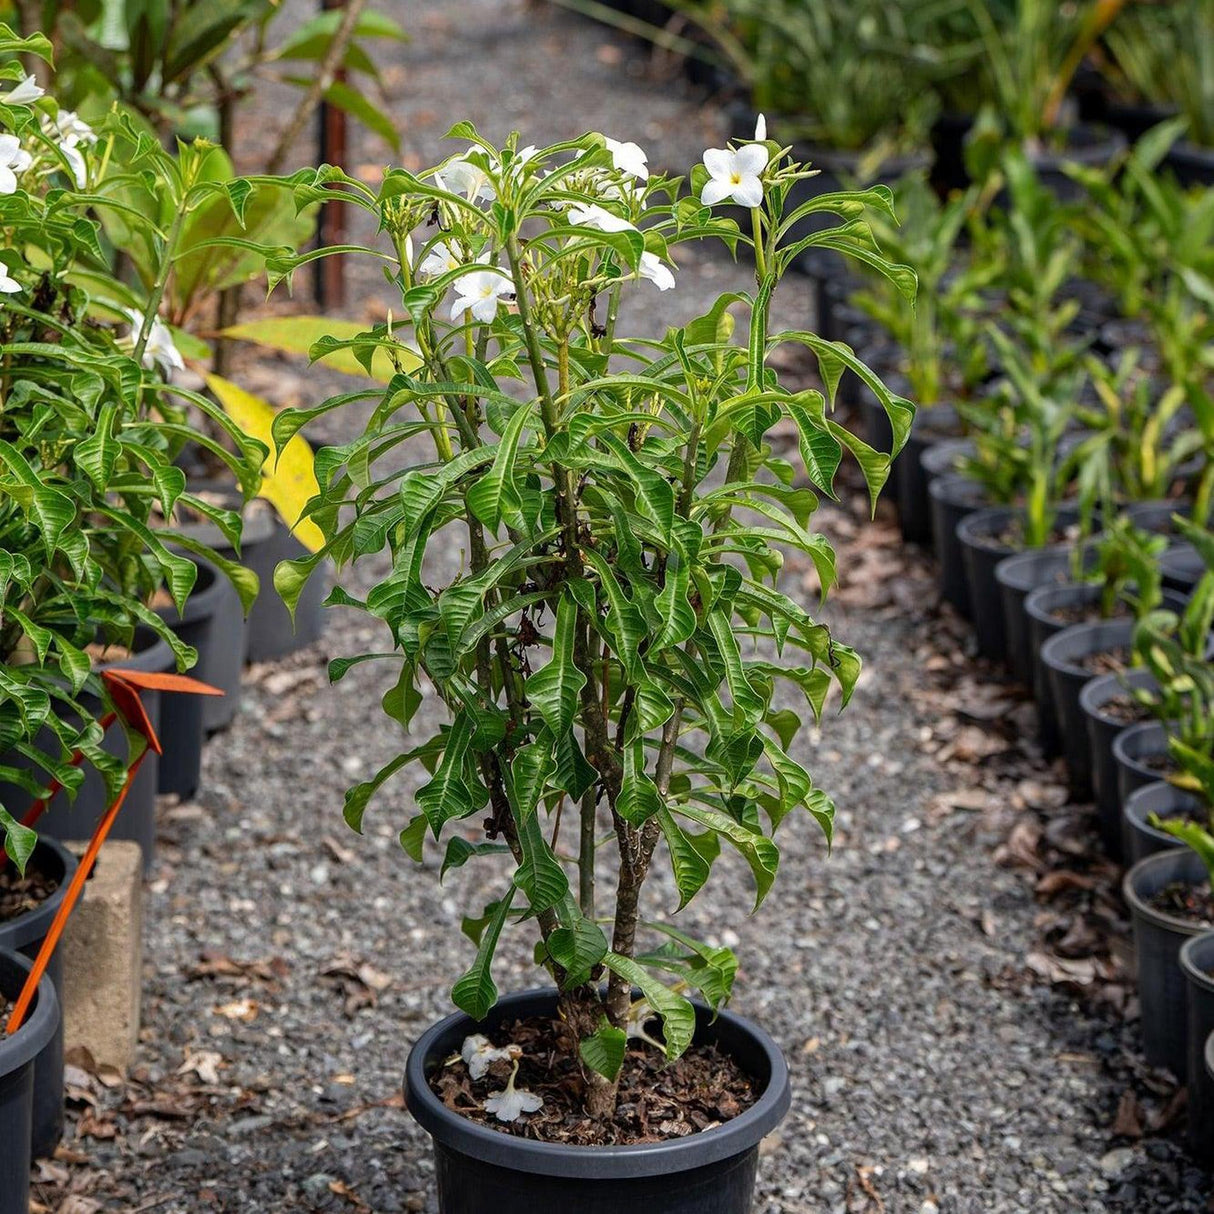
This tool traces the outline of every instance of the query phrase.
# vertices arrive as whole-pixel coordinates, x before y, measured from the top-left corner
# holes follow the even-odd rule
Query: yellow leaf
[[[301,435],[293,436],[275,462],[271,429],[276,409],[269,403],[219,375],[207,374],[207,384],[229,417],[247,434],[265,443],[271,452],[263,466],[263,475],[259,494],[272,504],[300,542],[312,552],[318,551],[325,543],[323,534],[311,518],[300,519],[305,504],[318,492],[311,447]]]
[[[265,318],[232,326],[222,331],[222,336],[246,341],[284,352],[308,355],[314,344],[324,336],[348,341],[368,331],[368,326],[359,322],[336,320],[322,316],[290,316]],[[317,360],[318,364],[344,373],[366,378],[368,373],[349,348],[332,352]],[[372,379],[388,384],[396,370],[385,349],[377,348],[372,359]],[[416,368],[420,360],[415,352],[402,345],[399,351],[401,366],[406,372]]]

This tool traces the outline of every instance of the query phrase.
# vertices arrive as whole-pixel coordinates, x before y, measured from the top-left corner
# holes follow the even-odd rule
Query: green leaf
[[[538,817],[534,814],[523,823],[519,824],[518,836],[522,855],[513,882],[527,897],[532,913],[539,914],[560,904],[569,892],[568,880],[558,860],[542,834]]]
[[[619,816],[634,826],[639,826],[660,811],[662,807],[662,799],[656,786],[645,770],[644,745],[639,741],[626,748],[624,758],[624,772],[615,808]]]
[[[482,1021],[497,1001],[498,990],[492,978],[491,969],[494,954],[513,901],[514,891],[512,887],[503,898],[493,906],[487,925],[481,936],[475,960],[470,968],[453,986],[451,996],[454,1004],[474,1020]]]
[[[694,1039],[696,1025],[694,1008],[690,1002],[651,977],[635,960],[610,951],[605,958],[605,965],[620,977],[641,991],[649,1005],[662,1020],[667,1059],[673,1061],[681,1057]]]
[[[533,419],[532,410],[526,407],[519,407],[513,414],[497,447],[492,466],[467,492],[468,506],[476,518],[496,533],[504,514],[509,518],[517,514],[521,505],[518,491],[514,481],[514,467],[523,430]]]
[[[509,854],[510,849],[507,845],[494,843],[473,843],[461,836],[454,836],[449,840],[440,870],[440,883],[450,869],[461,867],[471,859],[482,856]]]
[[[396,154],[400,155],[401,147],[399,132],[391,117],[370,102],[364,93],[343,82],[336,81],[324,93],[326,102],[347,113],[386,141]]]
[[[709,877],[711,866],[709,862],[692,844],[671,813],[663,807],[658,809],[658,821],[666,841],[680,898],[678,910],[682,910],[703,886]]]
[[[622,1066],[627,1047],[627,1035],[623,1030],[613,1027],[604,1015],[598,1029],[594,1034],[579,1043],[579,1053],[584,1063],[592,1070],[614,1083]]]
[[[34,831],[18,823],[4,807],[0,804],[0,825],[4,831],[4,849],[16,866],[19,872],[24,875],[27,863],[37,843],[37,836]]]
[[[560,912],[561,925],[550,933],[547,942],[548,952],[553,961],[566,972],[562,989],[572,989],[590,981],[596,968],[601,964],[608,950],[608,944],[602,929],[592,920],[585,917],[570,896],[566,898]]]
[[[555,738],[572,728],[577,709],[578,696],[586,682],[586,676],[574,663],[574,647],[578,613],[577,605],[571,595],[563,593],[558,604],[550,660],[526,680],[525,689],[528,698],[537,709]]]
[[[749,828],[722,812],[696,805],[682,804],[677,807],[678,813],[727,838],[747,862],[752,872],[756,888],[755,910],[759,907],[773,884],[779,864],[779,850],[775,843],[764,835]]]

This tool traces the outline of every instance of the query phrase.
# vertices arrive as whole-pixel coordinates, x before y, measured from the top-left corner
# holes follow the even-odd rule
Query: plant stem
[[[132,356],[136,362],[140,363],[150,336],[153,321],[157,318],[168,280],[173,268],[173,260],[182,232],[187,212],[184,197],[179,204],[163,250],[163,260],[158,272],[144,315],[139,336]]]

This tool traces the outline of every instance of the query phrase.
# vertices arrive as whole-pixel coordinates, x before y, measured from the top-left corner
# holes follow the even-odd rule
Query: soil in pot
[[[1214,903],[1204,862],[1188,848],[1154,854],[1134,865],[1123,881],[1123,893],[1133,921],[1144,1050],[1149,1064],[1168,1067],[1178,1077],[1184,1077],[1187,1063],[1187,1023],[1186,982],[1180,967],[1179,955],[1185,941],[1214,927]]]
[[[1114,739],[1113,756],[1117,771],[1118,791],[1124,804],[1137,789],[1173,775],[1176,769],[1168,751],[1168,728],[1159,721],[1150,720],[1124,728]]]
[[[53,839],[43,836],[34,847],[23,878],[10,861],[0,867],[0,949],[19,953],[31,960],[36,956],[58,910],[77,866],[76,857]],[[64,1118],[64,1047],[62,1025],[57,1020],[54,1030],[34,1060],[32,1108],[32,1144],[36,1156],[52,1156],[62,1137]],[[63,987],[62,952],[54,952],[45,975],[57,998],[61,998]]]
[[[573,1036],[560,1019],[535,1017],[505,1023],[489,1037],[493,1046],[517,1045],[522,1050],[515,1085],[542,1098],[543,1107],[512,1122],[502,1123],[484,1108],[485,1099],[506,1086],[513,1065],[507,1060],[496,1061],[484,1075],[474,1080],[462,1059],[445,1066],[430,1078],[431,1089],[449,1109],[475,1122],[509,1134],[547,1142],[587,1146],[612,1146],[659,1142],[703,1131],[733,1119],[756,1102],[755,1085],[732,1058],[713,1045],[693,1045],[675,1064],[668,1064],[660,1050],[645,1044],[627,1051],[621,1073],[619,1102],[615,1119],[606,1126],[587,1121],[578,1098],[581,1082]],[[656,1035],[656,1019],[648,1029]]]
[[[61,1021],[58,1001],[49,976],[43,976],[28,1018],[14,1036],[0,1035],[0,1214],[28,1214],[33,1130],[33,1101],[36,1062],[60,1028]],[[29,971],[29,960],[0,946],[0,1009],[5,1015],[19,996]]]

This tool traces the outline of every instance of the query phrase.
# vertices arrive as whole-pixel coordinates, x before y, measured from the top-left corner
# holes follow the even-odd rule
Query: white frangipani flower
[[[474,319],[482,323],[489,323],[495,318],[500,298],[513,292],[514,286],[510,278],[501,270],[495,267],[466,274],[455,280],[454,285],[457,296],[451,311],[451,319],[456,320],[467,311]]]
[[[17,176],[31,165],[31,156],[21,146],[17,136],[3,133],[0,137],[0,194],[9,195],[17,190]]]
[[[6,105],[28,105],[45,95],[45,90],[38,85],[33,75],[28,75],[0,98]]]
[[[611,212],[605,208],[593,203],[578,202],[571,206],[567,215],[571,224],[593,227],[605,232],[618,232],[634,229],[635,225]]]
[[[661,291],[672,289],[675,285],[675,278],[672,270],[654,253],[647,251],[642,252],[637,272],[638,276],[652,282]]]
[[[446,242],[438,241],[431,248],[418,267],[419,274],[431,278],[440,276],[455,269],[461,264],[455,252]]]
[[[703,162],[710,175],[702,190],[701,201],[704,206],[711,206],[728,198],[744,208],[755,208],[763,203],[763,187],[760,176],[768,164],[769,153],[766,147],[758,143],[749,143],[735,150],[712,148],[704,151]]]
[[[764,113],[759,113],[757,117],[754,138],[754,142],[759,143],[767,142],[767,125]]]
[[[467,1067],[471,1078],[475,1081],[481,1079],[487,1072],[492,1063],[499,1061],[514,1061],[521,1056],[521,1048],[515,1045],[508,1045],[504,1047],[494,1047],[486,1036],[475,1034],[466,1038],[463,1043],[460,1055]]]
[[[516,1121],[521,1115],[538,1111],[543,1105],[543,1098],[527,1090],[515,1088],[515,1080],[518,1070],[518,1063],[516,1059],[505,1090],[491,1093],[484,1102],[484,1109],[495,1116],[498,1121],[508,1123]]]
[[[635,142],[628,141],[624,142],[605,137],[605,145],[612,154],[614,167],[618,170],[640,180],[647,180],[649,176],[647,161],[647,153]]]
[[[0,262],[0,293],[7,294],[13,294],[23,290],[22,284],[12,278],[8,267],[2,262]]]
[[[439,187],[452,193],[462,194],[470,201],[475,202],[481,199],[491,201],[496,198],[496,191],[485,170],[463,157],[450,160],[434,177]]]
[[[158,317],[153,317],[148,338],[143,350],[142,365],[148,370],[158,365],[167,379],[174,370],[184,370],[185,364],[172,338],[170,330]],[[144,316],[139,309],[129,308],[124,310],[132,325],[130,339],[133,348],[137,346],[142,335]]]
[[[78,188],[83,189],[87,182],[87,166],[81,149],[77,141],[73,139],[63,141],[60,145],[60,149],[69,164],[73,177]]]

